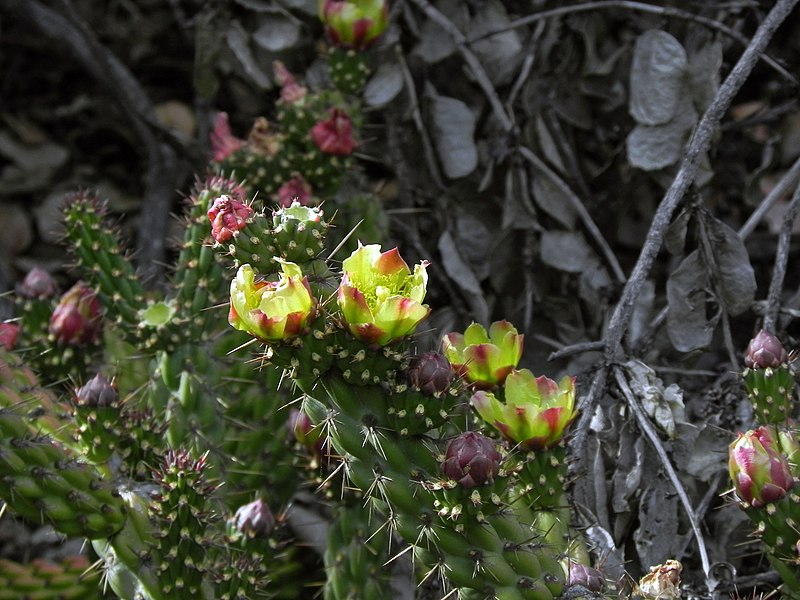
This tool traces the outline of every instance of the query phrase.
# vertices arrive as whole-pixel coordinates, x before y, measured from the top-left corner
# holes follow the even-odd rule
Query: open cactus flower
[[[426,293],[427,281],[426,260],[417,265],[412,272],[396,248],[382,253],[379,245],[361,245],[343,263],[343,278],[337,294],[338,304],[347,328],[354,337],[367,344],[385,346],[413,333],[419,323],[428,316],[430,308],[422,303]]]
[[[503,320],[492,323],[488,332],[480,323],[473,323],[462,333],[449,333],[442,339],[443,353],[457,371],[464,377],[467,382],[480,389],[489,389],[503,384],[507,376],[518,364],[522,354],[524,338],[510,322]]]
[[[479,390],[473,395],[471,402],[483,420],[495,428],[509,441],[527,450],[542,450],[553,446],[560,441],[566,428],[577,414],[574,409],[575,393],[575,377],[565,376],[558,383],[544,376],[536,377],[527,369],[511,371],[505,382],[505,404],[490,391]]]
[[[245,331],[266,342],[277,342],[289,340],[303,333],[316,315],[316,303],[307,280],[303,275],[299,265],[281,260],[282,276],[275,282],[266,281],[256,282],[253,268],[246,264],[241,266],[231,284],[229,322],[234,328]]]

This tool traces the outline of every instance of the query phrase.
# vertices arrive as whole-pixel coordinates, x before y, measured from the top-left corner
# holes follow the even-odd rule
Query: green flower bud
[[[382,253],[379,245],[361,245],[343,263],[344,276],[338,290],[338,301],[346,326],[353,336],[367,344],[387,345],[412,333],[420,322],[428,316],[430,309],[422,303],[426,294],[427,278],[426,267],[428,263],[424,261],[416,265],[413,274],[396,248]]]
[[[515,327],[507,321],[503,320],[491,324],[488,334],[485,328],[480,323],[473,323],[465,330],[464,334],[456,333],[447,334],[442,340],[443,352],[455,369],[473,386],[480,389],[488,389],[503,384],[507,376],[518,364],[522,354],[524,336],[518,333]]]
[[[560,441],[566,428],[576,415],[574,408],[575,394],[575,377],[566,376],[558,383],[544,376],[536,377],[527,369],[513,371],[508,375],[505,385],[505,405],[492,392],[478,391],[472,396],[471,403],[483,419],[498,430],[507,440],[529,450],[539,450],[549,448]]]

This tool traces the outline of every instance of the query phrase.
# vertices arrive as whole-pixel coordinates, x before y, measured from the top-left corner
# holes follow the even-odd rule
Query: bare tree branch
[[[770,284],[767,301],[767,305],[764,318],[764,329],[775,334],[776,324],[781,302],[780,301],[789,255],[789,249],[794,222],[800,212],[800,184],[796,188],[784,219],[779,237],[772,277]]]

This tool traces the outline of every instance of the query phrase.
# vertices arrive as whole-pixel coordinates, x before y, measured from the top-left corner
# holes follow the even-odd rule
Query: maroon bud
[[[0,323],[0,347],[10,351],[14,348],[20,332],[19,326],[13,323]]]
[[[236,512],[233,520],[235,528],[240,532],[250,537],[266,537],[273,531],[276,521],[268,505],[262,499],[258,499],[250,503],[240,507]]]
[[[227,195],[223,195],[216,199],[207,214],[211,223],[213,239],[218,243],[222,243],[232,238],[234,234],[244,228],[246,224],[246,220],[254,213],[253,209],[245,204]]]
[[[426,395],[433,396],[440,396],[448,390],[453,379],[453,370],[449,361],[440,353],[432,351],[416,357],[412,362],[407,372],[407,377],[412,387]]]
[[[746,351],[744,361],[747,368],[755,369],[776,368],[788,362],[788,355],[784,347],[777,337],[765,330],[761,330],[750,342]]]
[[[82,282],[78,282],[62,296],[51,317],[49,325],[49,332],[54,335],[57,342],[67,345],[81,345],[95,341],[100,333],[101,325],[101,306],[96,294]]]
[[[288,428],[298,442],[310,450],[319,459],[323,453],[324,440],[322,438],[320,428],[315,426],[308,415],[304,411],[296,409],[292,409],[287,424]]]
[[[461,434],[450,441],[447,447],[444,461],[441,466],[443,472],[448,478],[457,481],[463,488],[470,488],[491,482],[498,473],[501,456],[497,449],[493,440],[475,432],[467,432]]]
[[[55,296],[58,292],[58,285],[52,276],[45,270],[39,267],[35,267],[30,270],[17,290],[18,294],[26,298],[49,298]]]
[[[601,592],[605,586],[605,579],[600,571],[592,567],[570,560],[569,565],[568,586],[579,585],[592,592]]]
[[[95,407],[106,407],[116,405],[119,399],[118,392],[108,379],[101,374],[97,374],[86,384],[75,391],[75,403],[80,406]]]

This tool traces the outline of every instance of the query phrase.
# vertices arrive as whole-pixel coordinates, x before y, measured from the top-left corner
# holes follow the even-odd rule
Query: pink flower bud
[[[795,485],[788,460],[779,452],[779,446],[772,429],[768,427],[760,427],[742,434],[729,448],[729,472],[739,498],[752,506],[757,508],[781,499]]]
[[[286,208],[291,207],[294,202],[298,202],[301,206],[310,206],[313,204],[312,197],[312,188],[300,174],[294,173],[292,178],[285,182],[278,190],[278,196],[281,207]]]
[[[329,110],[330,118],[316,123],[311,130],[311,139],[323,153],[345,156],[350,155],[358,145],[353,138],[352,124],[350,118],[344,110],[337,108]]]
[[[244,141],[234,136],[230,128],[227,112],[219,112],[216,116],[213,129],[210,136],[212,149],[212,157],[214,161],[221,161],[238,150],[243,145]]]
[[[51,317],[49,325],[49,332],[54,335],[57,342],[67,345],[81,345],[95,341],[99,335],[101,327],[101,305],[95,293],[82,282],[78,282],[62,296]]]
[[[461,434],[450,441],[447,447],[444,461],[441,466],[443,473],[449,478],[456,481],[464,488],[471,488],[487,483],[491,483],[498,472],[501,456],[497,450],[494,441],[477,432],[467,432]]]
[[[13,323],[0,323],[0,348],[3,348],[9,351],[13,350],[20,332],[19,326]]]
[[[221,196],[216,199],[207,213],[210,220],[212,229],[211,233],[214,240],[218,243],[222,243],[232,238],[234,234],[244,228],[247,220],[254,213],[253,209],[241,202],[229,196]]]
[[[579,585],[592,592],[601,592],[605,586],[605,581],[601,572],[594,568],[569,559],[569,563],[568,586]]]
[[[765,330],[761,330],[750,342],[746,351],[744,359],[746,367],[754,369],[776,368],[788,362],[788,355],[784,347],[775,335]]]
[[[51,275],[45,270],[39,267],[35,267],[30,270],[17,290],[18,294],[26,298],[49,298],[55,296],[58,292],[58,285]]]
[[[235,526],[238,531],[250,537],[267,537],[273,531],[276,521],[268,505],[262,499],[258,499],[250,503],[240,507],[236,512],[233,521]]]
[[[452,381],[454,373],[451,364],[443,355],[435,351],[431,351],[416,357],[412,362],[407,372],[408,380],[412,387],[429,396],[439,396],[448,390]]]

